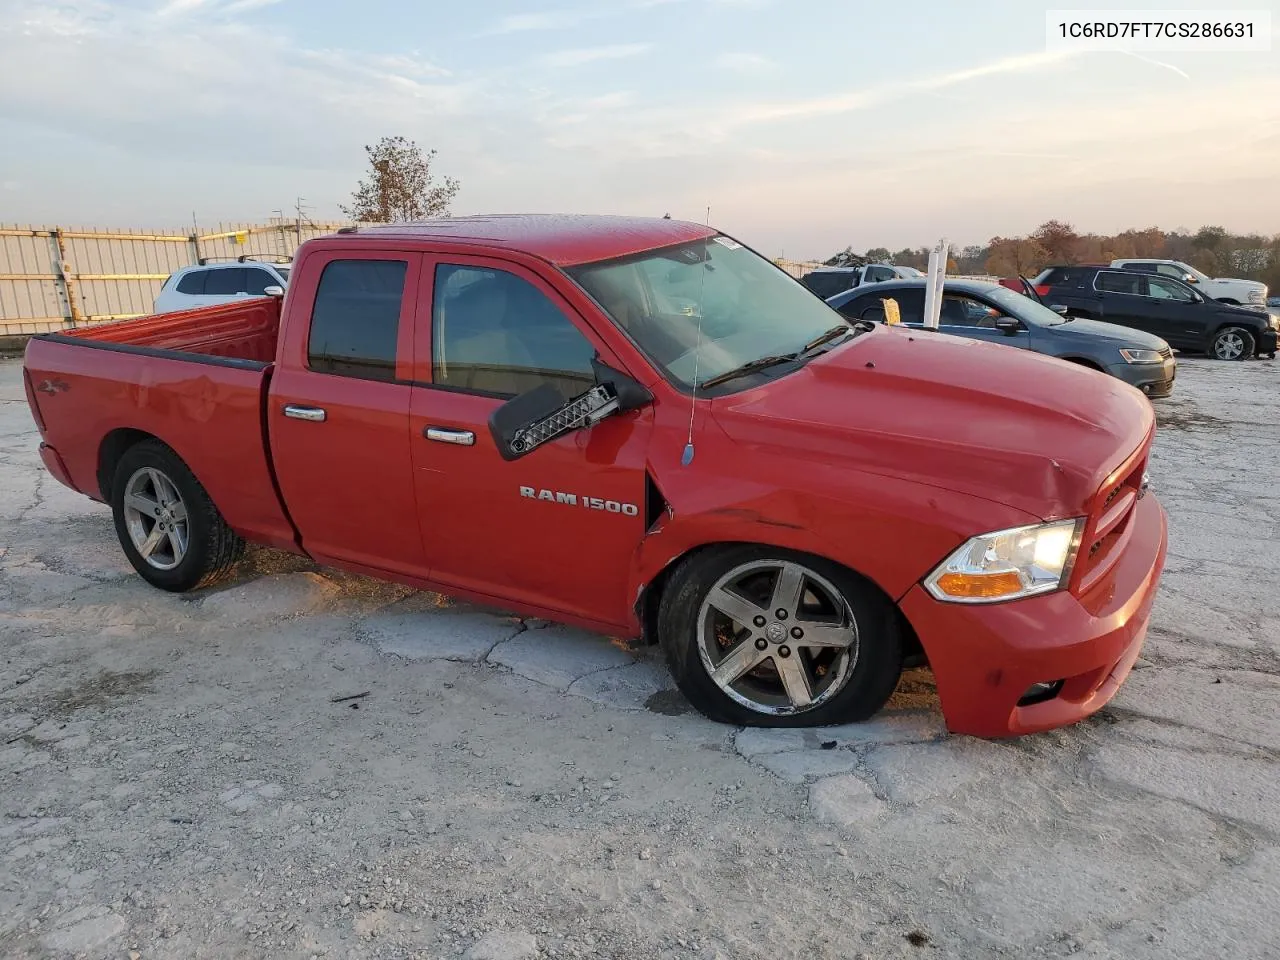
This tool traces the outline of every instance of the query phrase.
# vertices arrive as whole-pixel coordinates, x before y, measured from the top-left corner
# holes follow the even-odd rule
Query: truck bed
[[[177,312],[142,317],[69,331],[53,336],[105,344],[112,344],[267,363],[274,361],[279,328],[281,299],[277,298],[256,298],[247,300]]]
[[[296,549],[295,534],[277,495],[265,434],[265,406],[279,327],[280,309],[278,299],[254,300],[132,320],[32,338],[26,350],[24,373],[28,398],[44,441],[40,452],[52,472],[70,486],[95,500],[110,501],[115,458],[136,440],[152,435],[172,448],[198,478],[231,527],[244,537],[285,549]]]

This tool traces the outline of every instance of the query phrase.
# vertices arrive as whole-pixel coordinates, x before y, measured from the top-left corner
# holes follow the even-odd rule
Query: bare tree
[[[352,196],[352,206],[341,206],[344,213],[353,220],[364,222],[402,222],[449,215],[449,206],[460,190],[460,182],[446,175],[439,184],[430,170],[437,153],[433,149],[425,155],[416,143],[401,136],[382,138],[376,145],[365,147],[372,170],[369,177],[360,181]]]

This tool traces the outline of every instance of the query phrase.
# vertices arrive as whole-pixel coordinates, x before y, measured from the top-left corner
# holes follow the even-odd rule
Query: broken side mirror
[[[596,384],[585,392],[567,401],[550,382],[514,398],[494,410],[489,419],[490,432],[500,455],[507,461],[523,457],[538,447],[564,434],[591,426],[614,414],[637,408],[653,401],[652,393],[633,378],[604,364],[596,357],[592,361]]]

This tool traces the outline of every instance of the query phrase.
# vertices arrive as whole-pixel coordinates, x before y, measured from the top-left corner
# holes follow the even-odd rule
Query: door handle
[[[326,412],[323,408],[286,404],[283,408],[284,417],[313,422],[322,422],[326,420]]]
[[[465,446],[473,446],[475,442],[475,436],[472,431],[451,429],[429,426],[424,429],[423,434],[426,439],[439,442]]]

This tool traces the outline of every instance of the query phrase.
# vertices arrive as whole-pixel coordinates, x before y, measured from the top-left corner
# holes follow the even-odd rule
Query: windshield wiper
[[[804,345],[798,353],[803,354],[825,343],[835,339],[839,336],[846,333],[851,334],[854,332],[852,327],[846,323],[842,323],[827,330]]]
[[[762,357],[748,362],[702,381],[696,385],[698,389],[708,388],[749,373],[782,363],[796,361],[799,357],[799,353],[793,354],[773,355]]]

